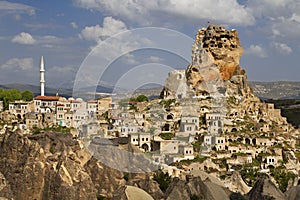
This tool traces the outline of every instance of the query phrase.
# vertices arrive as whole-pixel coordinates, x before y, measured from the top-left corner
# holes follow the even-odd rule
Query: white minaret
[[[45,72],[44,65],[44,61],[43,56],[41,56],[40,67],[40,82],[41,92],[41,96],[45,96],[44,91],[45,93],[45,88],[44,90],[45,85],[44,72]]]

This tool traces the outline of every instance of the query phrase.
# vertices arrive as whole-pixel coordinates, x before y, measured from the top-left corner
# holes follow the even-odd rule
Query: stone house
[[[133,145],[137,146],[145,151],[145,152],[150,151],[151,151],[151,142],[150,133],[130,133],[129,136],[129,140]]]
[[[34,111],[36,112],[40,112],[41,110],[41,108],[43,108],[47,107],[53,109],[51,110],[55,110],[55,108],[56,104],[60,101],[64,101],[64,98],[57,96],[39,96],[35,97],[33,101],[34,103]]]
[[[240,152],[240,150],[239,146],[237,146],[229,145],[228,147],[228,151],[231,153],[235,153]]]
[[[197,116],[193,116],[187,115],[185,116],[181,116],[180,123],[179,131],[182,132],[193,135],[196,135],[197,131],[198,133],[199,123],[199,117]]]
[[[145,114],[140,112],[136,112],[135,114],[134,112],[134,118],[137,123],[142,126],[146,125],[145,124]]]
[[[243,165],[248,164],[253,162],[252,156],[247,154],[237,154],[233,155],[233,157],[229,159],[227,159],[227,164],[230,166],[228,167],[235,165]]]
[[[218,113],[207,113],[205,116],[206,124],[208,128],[208,133],[211,134],[221,134],[223,130],[224,121],[223,123],[224,116],[222,114]]]
[[[256,138],[256,145],[261,146],[269,147],[273,145],[274,143],[274,141],[268,138],[261,137],[257,137],[259,138]]]
[[[39,113],[35,112],[29,112],[25,114],[25,119],[26,117],[25,123],[27,127],[28,128],[32,128],[34,127],[41,128],[42,123],[41,116],[40,117]]]
[[[224,150],[228,149],[227,144],[227,143],[224,136],[212,136],[214,137],[215,145],[214,143],[215,150],[220,151],[220,150]]]
[[[211,135],[205,135],[203,141],[204,144],[209,146],[215,144],[215,137],[214,137]]]
[[[26,113],[31,111],[30,108],[30,106],[31,102],[26,102],[22,100],[17,101],[11,102],[9,104],[9,111],[10,113],[15,115],[16,116],[20,119],[23,119]]]
[[[87,121],[88,117],[87,108],[87,103],[83,101],[80,101],[76,102],[71,102],[71,110],[69,111],[73,111],[73,126],[74,128],[78,128],[83,125]]]
[[[68,127],[74,127],[73,112],[69,110],[65,113],[64,118],[65,116],[64,122],[65,120],[65,126]]]
[[[123,125],[119,127],[120,138],[121,137],[126,137],[130,134],[139,132],[138,131],[138,126],[134,125]]]
[[[85,124],[82,125],[82,131],[80,135],[83,137],[91,137],[89,136],[94,135],[98,134],[99,130],[100,130],[100,126],[99,126],[98,122],[94,122],[96,121]]]
[[[96,100],[89,100],[87,103],[87,110],[88,116],[89,118],[93,118],[96,117],[97,112],[98,110],[97,105],[98,107],[98,101]]]
[[[177,140],[168,140],[158,139],[154,139],[152,142],[152,151],[156,151],[162,154],[177,154],[179,150],[179,141]]]
[[[281,156],[273,155],[267,155],[263,157],[262,158],[262,162],[263,160],[262,165],[263,169],[269,168],[270,166],[275,167],[279,166],[280,164],[279,160],[282,160],[282,157]]]
[[[98,119],[100,119],[104,113],[110,109],[112,109],[112,98],[110,97],[105,97],[103,98],[97,99],[97,110],[96,114]]]
[[[57,104],[56,107],[56,124],[62,126],[66,126],[65,123],[65,105],[63,104]]]
[[[68,100],[70,111],[74,111],[75,113],[79,108],[80,110],[81,105],[83,101],[82,99],[78,98],[79,99],[69,98]]]
[[[191,145],[179,145],[179,149],[178,153],[182,155],[181,156],[185,159],[190,160],[194,159],[194,155],[193,146]]]

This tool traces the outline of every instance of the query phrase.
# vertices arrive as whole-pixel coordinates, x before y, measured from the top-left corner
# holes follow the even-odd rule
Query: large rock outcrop
[[[198,31],[192,50],[192,62],[185,71],[179,70],[170,73],[165,85],[162,95],[165,98],[173,98],[195,96],[207,96],[217,94],[219,93],[227,96],[236,95],[246,96],[250,94],[252,98],[258,102],[258,98],[252,94],[251,90],[247,83],[247,77],[245,71],[240,66],[239,62],[243,52],[243,48],[241,47],[239,38],[236,30],[226,30],[223,26],[211,25],[207,28],[203,28]]]
[[[175,99],[177,104],[181,106],[182,109],[178,111],[181,115],[204,115],[208,113],[216,113],[225,118],[223,132],[230,132],[233,130],[245,129],[245,127],[234,127],[234,120],[253,119],[251,123],[255,124],[250,128],[254,129],[261,128],[266,130],[270,127],[278,128],[278,130],[285,132],[292,129],[284,118],[281,117],[280,110],[276,109],[272,105],[268,105],[260,100],[248,84],[247,77],[245,70],[240,67],[240,60],[243,50],[236,30],[227,30],[225,27],[211,24],[207,28],[203,28],[198,31],[192,49],[192,63],[184,70],[177,70],[170,72],[165,82],[164,88],[161,93],[161,97],[165,99]],[[187,111],[190,107],[194,112]],[[261,122],[266,122],[265,128]]]
[[[169,200],[174,199],[196,199],[217,200],[221,200],[229,199],[230,194],[226,193],[226,189],[216,184],[215,184],[208,179],[207,179],[203,181],[198,177],[194,177],[190,176],[192,177],[188,177],[186,181],[175,178],[170,185],[167,190],[165,194],[165,199]]]
[[[287,200],[296,200],[300,199],[300,185],[296,185],[298,186],[295,186],[291,188],[285,192],[285,196]]]
[[[122,172],[104,166],[98,161],[94,159],[85,148],[82,148],[78,140],[72,138],[72,134],[62,133],[44,133],[36,135],[26,136],[17,131],[13,132],[7,131],[4,136],[0,144],[0,173],[2,177],[2,183],[0,189],[0,196],[8,198],[19,199],[34,199],[38,200],[43,199],[96,199],[98,195],[112,197],[114,191],[125,185]]]
[[[260,200],[268,199],[281,200],[285,200],[284,195],[275,185],[270,179],[268,175],[264,174],[261,174],[258,181],[257,181],[253,187],[247,195],[247,196],[249,200],[253,200],[262,199]]]

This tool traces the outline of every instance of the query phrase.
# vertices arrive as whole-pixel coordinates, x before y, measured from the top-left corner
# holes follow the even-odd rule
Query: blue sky
[[[244,48],[244,53],[241,59],[241,65],[247,72],[249,80],[262,81],[299,81],[300,67],[300,0],[190,0],[186,1],[178,0],[67,0],[60,1],[56,0],[16,0],[14,1],[0,1],[0,21],[1,25],[0,34],[0,84],[17,83],[39,84],[39,64],[40,56],[44,54],[46,73],[46,85],[53,87],[72,87],[74,80],[79,69],[92,49],[108,38],[123,31],[135,30],[136,28],[157,27],[175,30],[188,36],[193,39],[198,29],[207,26],[207,22],[223,25],[228,28],[238,30],[241,43]],[[187,62],[175,56],[173,52],[163,52],[159,50],[143,50],[129,52],[125,55],[120,54],[117,60],[113,61],[103,80],[107,82],[117,74],[132,66],[153,64],[157,66],[161,65],[185,69]],[[120,49],[127,45],[135,45],[146,44],[146,39],[131,38],[123,37],[110,44],[112,46],[105,52],[101,52],[108,58],[112,55],[118,54]],[[180,44],[179,40],[177,45],[182,45],[191,54],[191,44]]]

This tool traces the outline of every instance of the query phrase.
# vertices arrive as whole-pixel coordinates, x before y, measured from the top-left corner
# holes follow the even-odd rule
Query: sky
[[[240,61],[241,67],[245,69],[250,81],[300,81],[300,0],[170,0],[42,0],[16,0],[6,1],[0,0],[0,84],[17,83],[39,85],[39,67],[40,57],[44,55],[46,74],[46,86],[60,88],[71,88],[76,84],[86,83],[93,79],[87,86],[98,83],[118,85],[118,87],[132,87],[127,84],[131,81],[136,82],[133,87],[138,87],[142,84],[163,82],[169,70],[176,69],[185,69],[190,61],[192,43],[199,28],[207,27],[209,23],[222,25],[229,29],[237,29],[244,51]],[[94,68],[87,66],[92,61]]]

